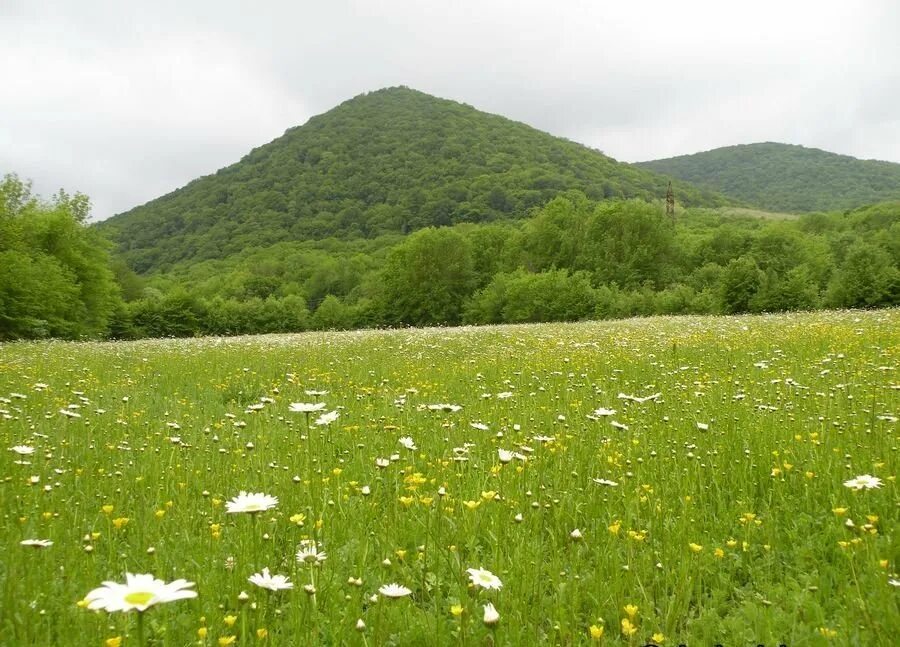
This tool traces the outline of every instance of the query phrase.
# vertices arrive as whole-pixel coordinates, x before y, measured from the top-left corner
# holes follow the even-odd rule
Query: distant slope
[[[805,212],[843,210],[883,201],[900,199],[900,164],[870,160],[861,160],[812,148],[776,143],[757,143],[716,149],[695,154],[640,163],[635,166],[660,173],[720,192],[732,198],[763,209],[785,212]]]
[[[431,225],[523,218],[564,189],[578,189],[595,199],[626,197],[661,199],[665,194],[667,180],[649,171],[618,162],[598,152],[510,120],[406,88],[392,88],[358,96],[249,153],[240,162],[192,182],[178,190],[97,225],[113,238],[127,262],[141,274],[171,267],[173,263],[225,258],[248,247],[261,247],[283,241],[345,237],[366,237],[407,232]],[[714,192],[676,183],[676,197],[683,206],[721,206],[731,202]]]

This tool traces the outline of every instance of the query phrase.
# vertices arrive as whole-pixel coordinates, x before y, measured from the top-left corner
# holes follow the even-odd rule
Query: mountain
[[[240,161],[162,197],[96,225],[112,238],[126,262],[140,274],[171,268],[173,264],[225,258],[249,248],[267,247],[279,242],[336,238],[370,238],[393,233],[405,233],[429,226],[523,218],[564,190],[577,189],[594,199],[629,197],[658,200],[665,196],[667,180],[653,172],[619,162],[599,152],[502,117],[481,112],[469,106],[401,87],[359,95],[252,151]],[[675,182],[676,197],[683,206],[720,206],[731,202],[715,192]]]
[[[800,146],[768,142],[720,148],[700,153],[640,163],[636,166],[717,191],[736,200],[771,211],[802,212],[845,210],[879,202],[900,199],[900,164],[873,160],[865,160]]]

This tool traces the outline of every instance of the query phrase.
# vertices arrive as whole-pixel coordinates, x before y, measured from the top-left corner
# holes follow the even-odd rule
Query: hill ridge
[[[667,178],[616,160],[586,146],[546,133],[528,125],[400,85],[358,95],[253,149],[236,162],[190,182],[183,187],[97,224],[117,243],[121,255],[140,273],[155,272],[179,262],[224,258],[249,246],[265,246],[288,240],[372,237],[464,222],[522,219],[560,193],[574,188],[595,199],[620,198],[662,199]],[[720,206],[732,202],[716,193],[676,181],[676,196],[684,206]]]
[[[636,166],[668,175],[724,194],[732,199],[769,210],[800,213],[807,212],[852,209],[869,204],[900,199],[900,164],[881,160],[865,160],[813,147],[775,142],[758,142],[750,144],[738,144],[685,155],[637,163]]]

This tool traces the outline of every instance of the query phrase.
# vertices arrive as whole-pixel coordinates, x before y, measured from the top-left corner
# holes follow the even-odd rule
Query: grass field
[[[560,644],[661,645],[894,645],[900,628],[896,417],[900,416],[900,310],[733,318],[664,318],[601,323],[111,343],[19,343],[0,346],[0,512],[0,645],[45,645]],[[83,598],[104,581],[125,582],[125,572],[193,582],[198,596],[127,613],[91,611]],[[227,512],[240,491],[277,496],[277,505],[257,512]],[[270,591],[247,580],[264,569],[289,577],[294,589]],[[325,404],[318,412],[291,411],[291,403]],[[499,622],[484,623],[487,603],[499,614]],[[49,547],[20,545],[28,539],[51,540]],[[405,589],[378,591],[393,582]]]

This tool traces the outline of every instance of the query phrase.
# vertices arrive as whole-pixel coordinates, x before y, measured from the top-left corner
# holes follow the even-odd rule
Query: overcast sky
[[[860,157],[900,161],[900,0],[581,0],[310,1],[164,0],[133,2],[118,0],[0,0],[0,173],[13,172],[34,181],[36,191],[47,196],[59,188],[87,193],[94,203],[94,219],[102,219],[145,202],[240,159],[248,151],[359,93],[394,85],[404,85],[521,121],[540,129],[588,145],[623,161],[640,161],[759,141],[795,143]]]

